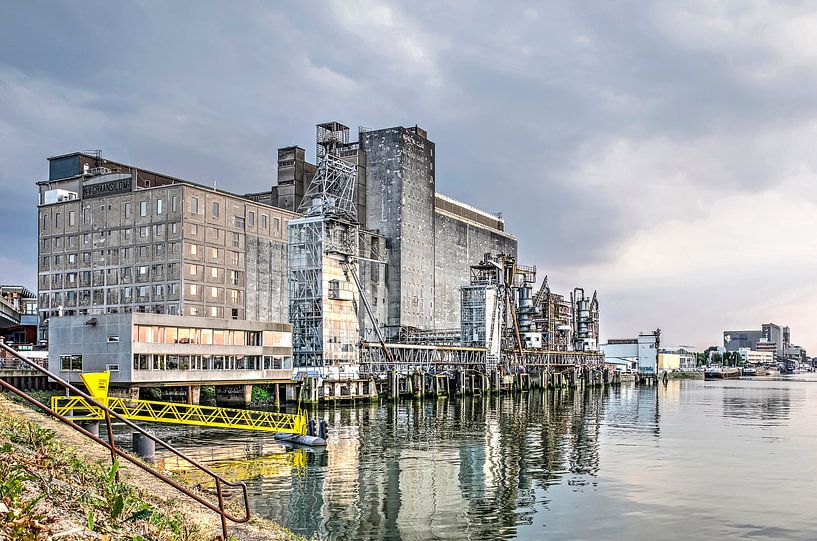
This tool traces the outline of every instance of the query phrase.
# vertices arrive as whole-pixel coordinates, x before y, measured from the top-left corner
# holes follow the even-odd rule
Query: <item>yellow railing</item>
[[[273,412],[204,406],[155,401],[125,399],[112,397],[106,397],[100,401],[116,413],[130,420],[175,424],[299,434],[306,435],[307,417],[301,414],[286,414]],[[74,420],[100,420],[104,418],[102,410],[91,405],[83,397],[52,397],[51,406],[53,410]]]

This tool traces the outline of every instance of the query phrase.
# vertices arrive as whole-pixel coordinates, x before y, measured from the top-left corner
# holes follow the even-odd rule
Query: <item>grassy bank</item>
[[[112,465],[107,450],[64,425],[0,396],[0,534],[0,538],[27,540],[52,539],[71,540],[86,539],[184,541],[216,539],[220,533],[219,517],[172,488],[127,462]],[[230,525],[230,533],[236,541],[275,540],[298,540],[302,539],[272,522],[254,517],[247,525]],[[117,482],[117,470],[121,475]]]

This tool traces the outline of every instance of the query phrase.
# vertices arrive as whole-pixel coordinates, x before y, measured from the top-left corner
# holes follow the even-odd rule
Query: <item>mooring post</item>
[[[138,432],[133,432],[132,437],[132,445],[134,453],[138,456],[149,462],[154,462],[155,458],[155,441],[152,439]]]

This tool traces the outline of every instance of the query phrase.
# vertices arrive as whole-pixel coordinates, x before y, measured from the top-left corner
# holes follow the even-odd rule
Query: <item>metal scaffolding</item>
[[[357,168],[332,153],[342,141],[342,125],[322,126],[318,127],[318,146],[326,150],[309,185],[299,209],[304,216],[288,222],[289,304],[290,320],[293,326],[293,354],[295,367],[322,367],[340,362],[357,362],[358,332],[356,306],[357,292],[350,289],[345,264],[359,253],[359,227],[357,223],[356,180]]]

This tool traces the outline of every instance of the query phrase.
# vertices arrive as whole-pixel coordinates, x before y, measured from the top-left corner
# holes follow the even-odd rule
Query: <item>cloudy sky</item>
[[[817,12],[808,3],[743,0],[667,2],[627,1],[475,2],[459,1],[418,4],[403,2],[4,2],[0,17],[0,282],[36,285],[36,180],[47,177],[47,156],[83,149],[102,149],[104,156],[239,192],[261,190],[273,184],[277,147],[299,143],[313,158],[314,124],[328,120],[372,128],[420,124],[437,144],[437,185],[440,192],[505,215],[507,228],[520,237],[520,257],[548,274],[554,287],[598,289],[602,308],[602,338],[623,337],[660,327],[666,343],[705,346],[718,342],[723,328],[756,328],[768,320],[791,324],[793,340],[817,352],[817,152]]]

